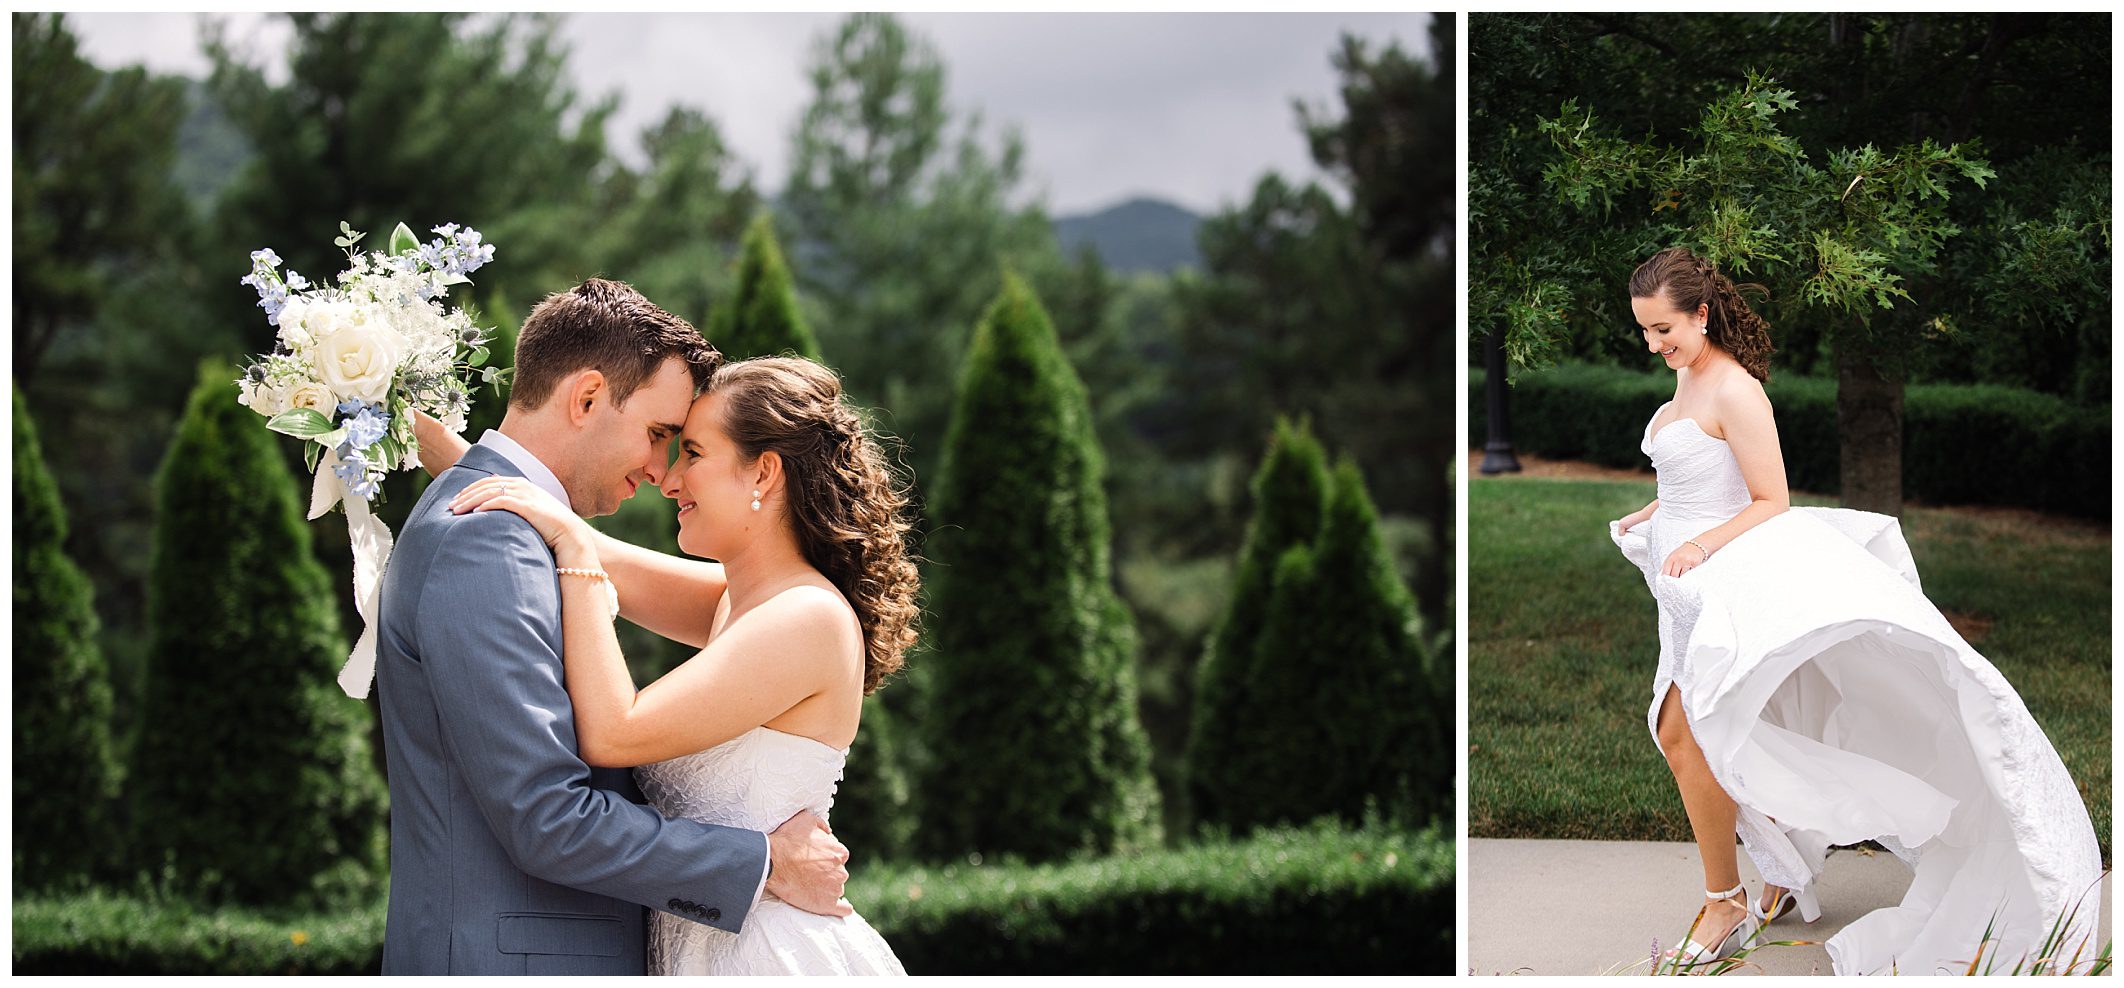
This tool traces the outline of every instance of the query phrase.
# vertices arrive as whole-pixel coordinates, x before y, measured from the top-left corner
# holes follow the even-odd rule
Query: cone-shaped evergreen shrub
[[[1315,805],[1293,805],[1275,819],[1297,821],[1328,812],[1353,822],[1361,819],[1369,801],[1394,820],[1417,825],[1449,805],[1453,768],[1451,703],[1431,690],[1434,658],[1423,645],[1417,606],[1382,538],[1377,513],[1357,464],[1344,458],[1332,477],[1325,519],[1313,559],[1311,600],[1289,614],[1302,616],[1321,646],[1308,657],[1317,668],[1303,678],[1302,691],[1315,699],[1312,712],[1327,726],[1335,786],[1322,792]],[[1265,629],[1263,641],[1274,648],[1277,629]],[[1283,604],[1272,605],[1271,622]],[[1259,662],[1273,662],[1265,650]]]
[[[111,856],[113,804],[118,782],[110,725],[112,695],[108,671],[96,640],[98,630],[89,580],[63,551],[68,525],[57,487],[46,465],[20,389],[13,389],[13,881],[17,890],[79,887]]]
[[[142,733],[135,765],[138,795],[135,843],[157,875],[199,898],[256,904],[320,902],[371,889],[382,865],[385,794],[368,749],[369,709],[341,692],[334,679],[350,648],[339,630],[332,594],[349,592],[350,577],[330,578],[313,557],[296,485],[261,418],[233,401],[234,369],[205,367],[156,481],[158,511],[148,601],[151,641]]]
[[[1148,746],[1136,713],[1133,627],[1111,584],[1110,533],[1102,481],[1104,467],[1084,389],[1067,361],[1046,312],[1022,279],[1009,274],[1002,293],[976,329],[963,372],[931,506],[932,534],[926,546],[930,648],[920,655],[921,721],[912,727],[928,750],[915,770],[916,850],[930,856],[1008,853],[1031,859],[1055,858],[1082,849],[1111,850],[1154,839],[1157,829],[1156,792],[1148,768]]]
[[[865,700],[859,732],[852,745],[830,815],[834,832],[854,853],[851,867],[859,870],[868,863],[886,861],[905,854],[915,825],[906,770],[902,720],[891,712],[880,693]],[[901,674],[890,680],[886,690],[908,690],[907,677]]]
[[[1449,804],[1452,769],[1450,708],[1431,688],[1431,661],[1421,644],[1416,606],[1380,537],[1377,516],[1356,465],[1344,460],[1328,479],[1314,537],[1280,549],[1264,586],[1258,543],[1250,539],[1238,590],[1225,624],[1215,635],[1189,768],[1199,822],[1240,832],[1272,824],[1332,816],[1357,823],[1369,813],[1417,826]],[[1262,513],[1302,507],[1266,496],[1279,469],[1317,478],[1317,457],[1303,471],[1277,466],[1274,452],[1256,483]],[[1303,519],[1277,521],[1257,515],[1254,534],[1303,531]],[[1290,433],[1279,432],[1278,446],[1291,441]]]
[[[711,312],[707,334],[710,342],[730,360],[789,354],[820,360],[818,342],[802,318],[789,269],[775,237],[771,216],[763,213],[753,220],[743,237],[734,294]]]
[[[1188,787],[1194,819],[1203,823],[1231,825],[1250,810],[1224,806],[1223,797],[1246,789],[1244,780],[1261,772],[1263,761],[1287,756],[1262,747],[1249,731],[1283,698],[1260,695],[1249,678],[1279,560],[1291,547],[1308,544],[1319,534],[1328,488],[1327,456],[1307,424],[1278,418],[1266,457],[1252,481],[1255,505],[1226,613],[1213,631],[1198,673],[1192,729],[1187,753]]]

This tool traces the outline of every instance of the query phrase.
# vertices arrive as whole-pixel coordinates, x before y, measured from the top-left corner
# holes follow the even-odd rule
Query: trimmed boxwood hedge
[[[1319,826],[1261,832],[1246,841],[1209,841],[1178,850],[1032,866],[1013,863],[924,867],[877,864],[857,871],[848,894],[912,972],[932,974],[1268,974],[1450,974],[1454,923],[1454,845],[1437,827],[1419,834],[1376,828],[1352,831]],[[382,902],[340,912],[213,910],[97,892],[78,897],[17,899],[13,911],[14,974],[365,974],[379,971],[384,920]]]
[[[1905,496],[1920,503],[2005,505],[2107,520],[2110,512],[2110,407],[2086,407],[2053,395],[1994,385],[1923,384],[1906,387],[1903,460]],[[1587,364],[1567,364],[1521,376],[1510,392],[1512,437],[1515,449],[1541,456],[1578,459],[1619,467],[1647,466],[1639,447],[1645,425],[1673,391],[1672,376]],[[1834,381],[1776,374],[1766,389],[1775,408],[1789,484],[1795,489],[1833,495],[1841,489]],[[1479,448],[1487,437],[1483,371],[1470,371],[1471,444]]]

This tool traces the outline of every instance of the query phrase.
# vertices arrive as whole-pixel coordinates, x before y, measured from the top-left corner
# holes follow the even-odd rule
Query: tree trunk
[[[1869,359],[1842,348],[1837,353],[1838,385],[1837,398],[1842,502],[1845,507],[1899,516],[1903,507],[1901,457],[1904,384],[1900,377],[1885,376]]]

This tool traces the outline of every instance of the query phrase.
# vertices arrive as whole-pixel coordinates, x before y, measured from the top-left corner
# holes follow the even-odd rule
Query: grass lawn
[[[1470,488],[1469,669],[1470,836],[1685,840],[1691,837],[1681,800],[1644,722],[1657,655],[1656,610],[1639,572],[1619,554],[1606,534],[1606,522],[1642,507],[1654,494],[1651,481],[1514,478],[1473,480]],[[2105,862],[2110,858],[2111,549],[2108,531],[2025,513],[1918,508],[1907,510],[1904,524],[1927,596],[1951,616],[2016,689],[2060,754],[2090,810]],[[1800,497],[1799,504],[1831,505],[1825,499]]]

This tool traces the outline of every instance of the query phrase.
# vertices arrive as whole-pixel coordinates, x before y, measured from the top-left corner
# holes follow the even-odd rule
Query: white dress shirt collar
[[[500,454],[518,468],[526,478],[557,498],[563,504],[572,504],[566,490],[554,473],[534,455],[514,440],[498,431],[489,429],[480,437],[479,444]]]

